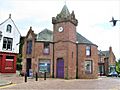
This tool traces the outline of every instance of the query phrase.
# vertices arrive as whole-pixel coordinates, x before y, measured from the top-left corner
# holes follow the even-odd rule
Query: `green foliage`
[[[22,63],[22,58],[20,54],[18,54],[17,61],[17,65],[16,66],[17,70],[21,70],[22,68],[21,61]]]
[[[24,38],[26,37],[21,37],[20,39],[19,52],[18,56],[17,57],[17,66],[16,64],[17,70],[22,70],[22,64],[21,66],[22,58],[22,49],[24,42]]]
[[[116,70],[119,75],[120,73],[120,58],[116,63]]]

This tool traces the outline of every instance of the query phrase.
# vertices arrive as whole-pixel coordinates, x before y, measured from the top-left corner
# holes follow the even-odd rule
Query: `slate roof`
[[[39,32],[36,36],[36,41],[46,41],[53,42],[53,32],[47,29],[42,30],[40,33]],[[93,44],[93,43],[81,35],[82,34],[76,33],[77,37],[77,40],[79,44]]]
[[[47,29],[44,29],[44,30],[37,34],[36,37],[36,41],[46,41],[53,42],[53,32]]]
[[[106,56],[104,57],[109,57],[109,53],[110,55],[109,51],[100,51]]]
[[[78,43],[85,44],[93,44],[93,43],[81,35],[82,34],[77,33],[77,39]]]

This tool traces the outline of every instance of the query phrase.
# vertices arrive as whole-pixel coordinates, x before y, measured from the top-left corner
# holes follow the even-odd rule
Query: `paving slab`
[[[0,81],[0,87],[12,84],[12,82],[11,81],[1,80]]]

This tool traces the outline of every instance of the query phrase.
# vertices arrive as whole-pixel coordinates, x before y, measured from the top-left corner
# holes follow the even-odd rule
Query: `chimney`
[[[9,18],[11,18],[11,14],[9,14]]]
[[[112,52],[112,47],[110,45],[109,50],[109,52]]]
[[[30,26],[30,30],[32,30],[32,26]]]

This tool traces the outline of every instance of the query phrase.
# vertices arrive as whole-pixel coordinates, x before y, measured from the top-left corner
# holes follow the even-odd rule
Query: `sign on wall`
[[[50,73],[50,61],[48,60],[40,60],[39,67],[39,72],[43,72],[42,73],[46,72]]]

